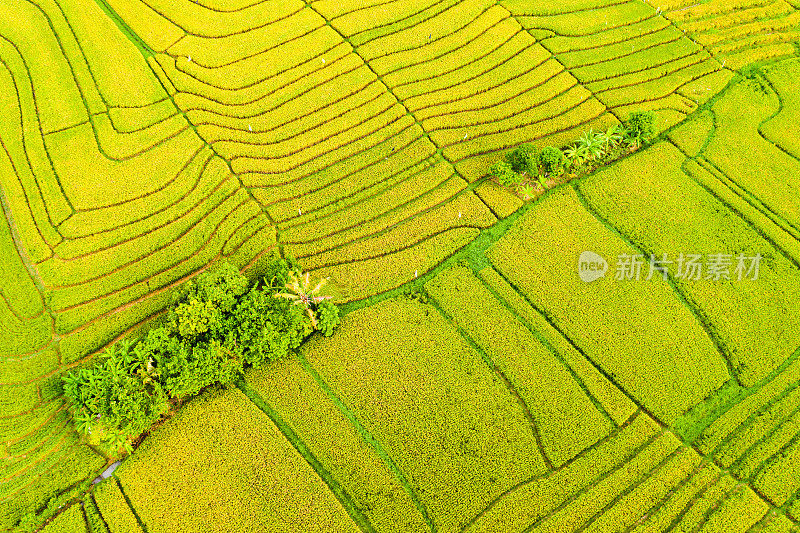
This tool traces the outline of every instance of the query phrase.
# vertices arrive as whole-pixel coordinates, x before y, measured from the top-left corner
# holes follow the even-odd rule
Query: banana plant
[[[535,188],[529,183],[522,186],[521,191],[527,198],[532,198],[535,196],[536,192]]]
[[[590,129],[581,136],[577,141],[578,145],[583,151],[586,154],[585,159],[590,160],[600,159],[604,154],[603,144],[604,140],[602,136],[597,134],[591,129]]]
[[[63,387],[64,394],[69,398],[80,400],[82,389],[83,375],[81,370],[76,372],[70,372],[64,375],[62,378],[64,384]]]
[[[80,412],[75,414],[73,418],[74,418],[76,429],[80,432],[86,435],[90,435],[92,428],[92,424],[95,422],[96,418],[90,414],[83,408]]]
[[[160,377],[161,373],[155,364],[155,360],[143,342],[135,344],[132,354],[135,361],[134,372],[142,381],[143,383],[148,384],[152,383]]]
[[[604,134],[604,139],[606,148],[618,146],[622,141],[624,137],[624,129],[621,123],[616,123],[609,127],[607,131]]]
[[[121,430],[108,430],[103,438],[104,443],[115,453],[119,452],[120,449],[124,449],[129,453],[133,453],[133,448],[127,434]]]
[[[581,144],[576,143],[567,147],[564,151],[565,156],[569,161],[571,166],[574,168],[581,167],[587,159],[588,154],[585,146]]]
[[[294,305],[298,305],[304,307],[314,329],[317,329],[316,306],[323,301],[332,297],[319,294],[330,278],[322,278],[312,289],[309,273],[307,273],[303,277],[302,271],[292,271],[288,272],[288,280],[285,287],[285,292],[276,293],[274,297],[290,300]]]
[[[625,136],[625,141],[629,149],[633,150],[637,150],[641,146],[642,140],[639,135],[629,134]]]

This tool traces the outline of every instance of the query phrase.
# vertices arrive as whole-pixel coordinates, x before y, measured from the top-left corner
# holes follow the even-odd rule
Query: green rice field
[[[0,0],[0,532],[88,533],[327,532],[404,533],[800,533],[800,0]],[[280,258],[294,258],[313,279],[327,278],[326,295],[340,308],[341,322],[331,337],[314,332],[296,351],[169,405],[164,417],[121,453],[78,431],[62,377],[92,366],[107,347],[137,339],[173,318],[176,294],[226,263],[258,283]],[[568,166],[514,188],[498,183],[492,167],[522,143],[566,150]],[[581,135],[627,130],[639,111],[654,119],[652,136],[605,142],[606,158],[569,159]]]

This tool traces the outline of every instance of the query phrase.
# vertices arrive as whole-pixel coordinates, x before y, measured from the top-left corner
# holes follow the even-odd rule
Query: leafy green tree
[[[238,324],[235,331],[237,342],[242,348],[244,358],[247,363],[257,366],[265,362],[280,359],[289,355],[312,331],[311,322],[300,307],[291,304],[289,300],[275,298],[269,289],[253,289],[243,297],[236,309]]]
[[[539,163],[543,171],[552,176],[558,176],[563,172],[563,168],[566,161],[564,155],[560,149],[550,146],[548,146],[539,153]]]
[[[630,114],[628,119],[625,123],[625,127],[629,143],[634,144],[637,146],[643,142],[649,140],[655,133],[655,114],[651,111],[635,111]]]
[[[505,160],[511,167],[514,172],[521,173],[525,173],[534,178],[538,173],[538,149],[532,144],[526,143],[520,145],[507,153]]]
[[[222,263],[212,270],[202,272],[187,283],[182,291],[177,293],[179,301],[189,301],[193,299],[211,303],[225,313],[232,311],[240,296],[247,292],[250,283],[246,276],[229,263]]]
[[[272,261],[265,270],[263,276],[260,281],[256,282],[256,287],[264,287],[278,290],[283,288],[290,282],[290,272],[301,272],[302,269],[295,259],[289,256]]]
[[[184,342],[180,349],[171,362],[173,368],[179,372],[166,379],[166,386],[170,394],[175,397],[182,397],[194,395],[207,386],[217,383],[226,384],[234,380],[240,376],[243,370],[243,359],[238,352],[217,339],[211,341],[192,344]]]
[[[489,171],[491,176],[497,179],[500,184],[507,187],[511,187],[519,184],[522,179],[518,173],[514,171],[511,165],[505,161],[499,161],[492,166]]]
[[[320,303],[318,308],[319,322],[317,329],[323,333],[326,337],[330,337],[340,322],[339,308],[330,301],[328,300]]]
[[[209,333],[213,336],[219,333],[224,326],[223,318],[221,310],[211,301],[206,300],[204,301],[193,297],[186,302],[182,302],[177,305],[173,311],[173,320],[172,324],[174,329],[180,336],[185,338],[196,339]]]

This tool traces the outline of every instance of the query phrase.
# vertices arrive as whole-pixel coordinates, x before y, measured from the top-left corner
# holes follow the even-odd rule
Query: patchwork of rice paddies
[[[658,113],[658,129],[663,129],[680,121],[724,87],[732,76],[707,50],[686,36],[655,8],[639,0],[616,2],[572,1],[555,6],[549,1],[503,0],[502,4],[512,12],[520,22],[577,80],[618,117],[624,120],[632,110],[651,109]]]
[[[634,400],[664,422],[669,423],[731,378],[726,362],[696,315],[669,286],[660,279],[620,282],[614,278],[614,262],[619,255],[632,255],[640,252],[587,211],[575,191],[568,188],[554,191],[522,216],[486,254],[498,271],[582,351]],[[611,271],[607,276],[588,284],[579,279],[576,268],[579,255],[588,249],[609,260]]]
[[[650,256],[669,261],[676,291],[696,314],[729,364],[737,380],[744,386],[750,386],[762,379],[789,357],[800,344],[800,274],[796,260],[762,236],[761,230],[696,183],[680,169],[686,157],[671,144],[663,143],[625,160],[611,169],[596,174],[582,181],[577,188],[590,210],[633,244],[649,260]],[[706,270],[699,276],[677,276],[677,260],[680,254],[700,254],[707,258],[716,254],[729,254],[728,279],[709,279],[710,271]],[[758,275],[736,275],[740,254],[749,257],[760,256]],[[619,180],[622,175],[631,176],[637,183],[635,190]],[[681,191],[680,196],[673,193],[675,188]],[[783,174],[772,174],[774,180]]]
[[[797,520],[797,500],[800,493],[800,477],[794,468],[797,462],[797,443],[800,438],[800,391],[797,386],[800,379],[800,362],[796,352],[790,359],[764,379],[749,388],[736,387],[727,392],[714,416],[695,425],[687,425],[686,437],[692,440],[699,451],[714,458],[717,464],[729,470],[736,478],[750,483],[770,502],[779,506],[785,506],[792,517]]]
[[[469,515],[478,512],[483,505],[532,473],[547,470],[535,433],[523,409],[502,379],[488,366],[478,351],[459,335],[433,306],[402,299],[386,301],[348,315],[333,343],[319,343],[304,354],[320,380],[383,448],[407,479],[410,487],[437,530],[454,530]],[[429,465],[448,465],[440,470]]]
[[[789,61],[765,72],[765,77],[758,75],[732,87],[712,108],[716,125],[713,136],[698,162],[709,173],[759,211],[773,224],[797,240],[800,235],[800,162],[792,152],[783,147],[792,145],[793,128],[788,128],[786,137],[776,129],[786,122],[788,116],[795,116],[791,85],[787,86],[780,81],[794,76],[798,71],[797,62]],[[752,149],[737,149],[729,144],[735,139],[739,147],[744,143]],[[778,82],[773,89],[768,80],[774,79]]]
[[[1,489],[4,529],[66,488],[92,475],[106,460],[81,443],[66,420],[59,388],[59,372],[81,361],[109,341],[161,311],[170,299],[169,289],[222,256],[244,268],[274,245],[274,231],[260,206],[246,193],[225,162],[211,152],[171,101],[144,58],[94,2],[23,2],[4,5],[0,25],[0,59],[2,146],[0,168],[4,215],[0,224],[2,283],[0,306],[4,326],[0,335],[0,396],[4,466]]]
[[[337,4],[338,9],[321,1],[332,18],[332,24],[346,35],[351,35],[346,24],[356,17],[374,11],[390,12],[404,24],[393,26],[393,33],[384,33],[385,21],[381,16],[365,18],[373,24],[369,30],[358,24],[351,38],[357,53],[361,55],[420,123],[435,144],[462,175],[471,181],[483,175],[495,151],[519,144],[521,139],[562,144],[578,134],[580,127],[607,125],[614,121],[600,104],[543,48],[526,32],[506,9],[490,1],[471,0],[455,4],[444,1],[408,16],[402,2],[360,10],[348,5]]]
[[[313,501],[340,501],[340,528],[357,524],[365,531],[606,531],[626,528],[632,531],[719,531],[722,524],[735,524],[735,531],[743,531],[757,523],[781,525],[787,520],[758,495],[679,440],[673,433],[640,409],[581,354],[564,348],[570,343],[541,317],[497,272],[482,270],[478,274],[458,265],[431,280],[425,287],[432,299],[429,304],[403,297],[350,313],[332,341],[312,340],[299,357],[251,373],[239,389],[202,395],[146,443],[93,498],[111,532],[136,517],[150,531],[197,531],[224,516],[237,516],[244,506],[256,515],[293,517],[297,506],[310,513],[333,512],[330,506],[304,507],[305,490],[292,493],[291,498],[264,499],[261,488],[279,483],[280,477],[265,480],[251,472],[256,455],[273,453],[290,444],[332,489]],[[510,334],[524,348],[514,355],[501,351],[489,331],[498,323],[477,321],[453,302],[463,288],[473,288],[490,303],[490,318],[510,313]],[[175,515],[204,507],[212,492],[193,476],[194,469],[219,470],[232,452],[242,461],[217,478],[227,495],[208,512],[174,526]],[[557,384],[526,380],[543,365],[562,377]],[[549,411],[531,403],[527,415],[525,403],[549,392],[551,405],[566,404],[566,411]],[[555,432],[570,421],[576,422],[567,446],[553,445]],[[600,417],[603,435],[587,437],[581,421]],[[423,465],[448,464],[435,475]],[[207,446],[203,455],[187,453],[195,446]],[[266,438],[279,430],[287,439]],[[243,503],[235,494],[255,495]],[[242,422],[231,427],[227,420],[234,416]],[[459,347],[458,351],[443,351],[442,345]],[[174,464],[165,476],[160,465]],[[310,522],[302,530],[321,530]],[[187,430],[186,416],[197,422]],[[387,416],[387,406],[393,412],[408,416]]]
[[[353,412],[347,409],[325,383],[307,360],[294,358],[248,373],[246,392],[269,409],[271,418],[284,424],[284,432],[292,434],[316,458],[351,497],[355,505],[362,509],[365,517],[377,531],[397,531],[418,532],[429,531],[431,519],[410,483],[408,475],[401,470],[382,445],[366,429]]]
[[[796,2],[781,0],[717,0],[706,2],[697,2],[690,0],[646,0],[679,29],[731,68],[738,68],[754,62],[795,54],[796,48],[792,43],[800,40],[800,17]]]
[[[475,345],[490,366],[507,381],[509,387],[517,396],[538,436],[542,455],[550,468],[559,467],[585,449],[609,434],[618,425],[598,400],[585,385],[583,379],[558,351],[546,343],[537,330],[516,314],[515,309],[497,302],[490,288],[486,286],[466,267],[456,267],[442,273],[426,284],[426,290],[433,300],[466,338]]]
[[[202,395],[172,420],[117,471],[121,486],[148,531],[176,531],[172,519],[190,509],[201,508],[223,488],[226,495],[210,512],[182,522],[177,531],[193,531],[224,516],[263,516],[265,529],[276,528],[275,515],[298,520],[289,510],[303,514],[302,530],[328,530],[312,520],[314,510],[333,512],[321,502],[339,502],[353,520],[340,518],[339,528],[360,526],[367,531],[452,530],[506,490],[533,475],[549,471],[528,418],[504,381],[433,306],[406,299],[387,301],[348,315],[333,342],[310,342],[299,360],[287,361],[253,373],[241,387],[248,397],[237,390]],[[308,470],[312,465],[330,490],[323,494],[308,492],[318,506],[307,509],[306,493],[295,488],[298,476],[270,470],[269,479],[261,480],[265,455],[286,455],[285,446],[300,451],[294,454]],[[216,475],[207,475],[208,487],[195,481],[197,468],[226,478],[221,488]],[[226,476],[231,453],[238,457],[236,472]],[[281,469],[300,468],[301,464],[283,459],[277,462]],[[161,467],[180,457],[184,458],[165,476]],[[286,498],[276,498],[275,483],[285,483]],[[238,421],[220,440],[219,431],[233,419]],[[189,416],[194,422],[191,432],[183,430]],[[189,452],[200,445],[206,450],[202,455]],[[441,470],[428,468],[432,464],[449,465]],[[239,501],[237,494],[247,494],[246,503]],[[298,380],[286,380],[287,371]],[[167,495],[181,493],[179,500]],[[330,438],[340,444],[332,448]]]
[[[772,116],[762,124],[760,130],[764,136],[781,149],[791,154],[796,158],[800,158],[800,134],[796,128],[790,127],[793,119],[800,111],[800,93],[798,83],[798,76],[800,76],[800,62],[795,59],[781,61],[778,65],[762,67],[761,71],[772,89],[777,93],[780,100],[780,107],[777,113]]]
[[[247,450],[254,446],[261,454],[281,445],[262,436],[278,429],[322,476],[364,531],[512,531],[605,531],[622,526],[633,531],[661,531],[672,525],[681,530],[719,531],[719,524],[737,523],[737,531],[775,520],[766,501],[682,443],[672,433],[628,401],[625,419],[610,423],[603,437],[575,444],[582,449],[557,465],[547,463],[537,444],[520,402],[534,397],[519,378],[549,356],[556,365],[564,365],[528,324],[523,325],[532,345],[541,347],[513,361],[472,341],[473,336],[483,344],[489,328],[436,307],[459,282],[499,288],[504,281],[498,275],[492,282],[479,281],[471,271],[459,266],[426,285],[440,299],[433,305],[407,299],[391,300],[349,315],[333,345],[313,340],[300,357],[251,373],[240,387],[252,403],[236,390],[206,395],[186,408],[202,428],[185,433],[186,421],[175,419],[118,471],[119,481],[110,480],[108,492],[117,494],[117,482],[148,532],[175,531],[171,516],[202,505],[210,490],[182,487],[198,467],[209,472],[219,468],[233,445],[228,437],[211,439],[216,424],[225,424],[246,466],[250,461]],[[561,413],[580,425],[580,418],[599,412],[575,377],[568,377],[552,402],[581,397],[588,408]],[[202,464],[176,464],[172,472],[155,484],[162,455],[184,454],[189,446],[209,445]],[[223,482],[231,493],[258,493],[262,484],[257,476],[228,475]],[[103,514],[111,531],[131,518],[119,497],[109,501],[95,495],[98,508],[114,508],[112,522]],[[598,381],[581,367],[580,357],[561,352],[583,379]],[[216,507],[227,516],[242,503],[227,497]],[[497,291],[487,294],[498,312],[511,312]],[[165,484],[184,497],[172,499],[149,487]],[[437,461],[450,465],[446,476],[423,468]],[[449,369],[442,381],[419,372],[432,368]],[[461,345],[462,354],[442,353],[443,342]],[[181,519],[180,531],[198,531],[199,524]],[[412,416],[386,417],[385,405]],[[608,394],[595,396],[595,401],[624,403]],[[278,517],[299,503],[282,501]],[[259,495],[250,505],[254,508],[268,505]],[[236,425],[223,420],[236,409]],[[498,472],[515,473],[511,477],[492,475]],[[342,444],[331,448],[329,438]],[[351,348],[357,342],[360,358]],[[532,415],[542,422],[542,411]],[[386,343],[386,336],[401,342]],[[365,337],[364,323],[371,325]]]
[[[572,0],[566,4],[531,0],[263,1],[241,0],[16,0],[0,7],[0,191],[3,213],[0,228],[0,322],[0,384],[1,530],[101,467],[105,459],[75,439],[60,394],[59,373],[82,363],[115,338],[138,331],[169,304],[171,289],[223,258],[255,274],[276,248],[295,255],[318,275],[331,277],[340,300],[354,300],[392,289],[427,272],[523,204],[491,183],[475,183],[504,149],[528,141],[561,146],[589,128],[604,128],[636,109],[656,109],[661,129],[681,120],[729,83],[732,67],[796,52],[797,2],[761,0],[711,1]],[[600,251],[615,253],[635,251],[586,212],[572,192],[561,192],[534,209],[490,252],[496,268],[473,275],[454,268],[427,285],[475,359],[506,376],[499,385],[525,419],[540,417],[532,446],[543,465],[561,469],[604,442],[627,421],[636,405],[667,424],[736,376],[748,395],[781,369],[796,337],[763,342],[756,323],[721,319],[710,294],[684,286],[679,293],[652,285],[590,293],[571,281],[554,290],[570,270],[540,246],[577,251],[594,234]],[[777,250],[770,272],[787,273],[800,258],[796,186],[796,60],[753,74],[730,90],[702,117],[669,137],[688,157],[676,179],[694,201],[708,191],[737,215],[751,228],[726,232],[734,242]],[[396,508],[410,531],[441,524],[492,523],[494,505],[478,513],[497,486],[484,471],[487,494],[449,509],[455,478],[438,481],[413,470],[405,451],[363,442],[365,430],[376,438],[391,431],[359,413],[357,431],[341,429],[353,451],[369,449],[382,493],[350,480],[317,511],[335,523],[342,511],[377,524],[390,524]],[[762,516],[758,528],[779,530],[798,515],[794,396],[780,392],[748,407],[731,406],[731,422],[706,421],[698,446],[722,423],[718,443],[704,451],[782,510]],[[499,350],[475,310],[457,307],[459,285],[483,295],[499,328],[558,374],[571,416],[586,432],[561,442],[562,420],[548,418],[549,392],[523,386],[533,370]],[[729,489],[728,482],[692,508],[648,515],[712,529],[734,511],[746,522],[762,509],[749,492]],[[346,458],[311,440],[310,419],[282,415],[329,465],[331,477],[344,478]],[[576,225],[567,230],[531,228],[539,216]],[[764,278],[757,287],[774,303],[784,286]],[[791,322],[783,313],[778,323],[756,313],[765,335]],[[301,368],[316,385],[345,377]],[[626,517],[633,500],[603,504]],[[607,339],[591,334],[595,323],[611,324]],[[682,367],[674,377],[656,373],[658,364]],[[623,335],[634,321],[647,339]],[[586,181],[583,201],[602,200]],[[665,235],[637,235],[654,248]],[[562,527],[550,514],[534,527]],[[756,296],[739,293],[736,302],[750,305]],[[134,527],[129,516],[111,528]],[[447,494],[433,503],[426,490]],[[620,225],[631,215],[614,211]]]
[[[358,531],[363,514],[329,476],[320,476],[307,461],[307,452],[296,450],[265,413],[237,388],[222,391],[208,391],[194,400],[155,435],[145,441],[134,457],[124,462],[110,479],[99,486],[110,485],[103,497],[93,493],[100,514],[112,533],[127,531],[132,518],[152,533],[162,532],[239,531],[248,530],[277,532],[292,529],[303,531]]]
[[[313,269],[365,261],[399,250],[383,233],[393,231],[404,246],[424,241],[451,228],[484,228],[496,220],[442,156],[410,111],[402,104],[369,62],[346,42],[313,7],[289,2],[276,12],[251,18],[252,27],[243,27],[239,12],[216,13],[209,8],[207,17],[229,17],[231,32],[224,35],[199,31],[174,6],[174,24],[183,28],[187,35],[155,56],[176,92],[175,100],[200,134],[226,160],[278,227],[279,240]],[[448,202],[458,206],[451,217],[436,217],[444,225],[424,222],[427,213]],[[426,271],[433,265],[425,259],[412,269]],[[377,283],[396,281],[389,276]]]

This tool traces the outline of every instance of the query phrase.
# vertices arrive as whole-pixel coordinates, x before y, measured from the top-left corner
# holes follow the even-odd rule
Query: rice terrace
[[[89,533],[323,532],[408,533],[799,533],[800,521],[800,0],[0,0],[0,532]]]

